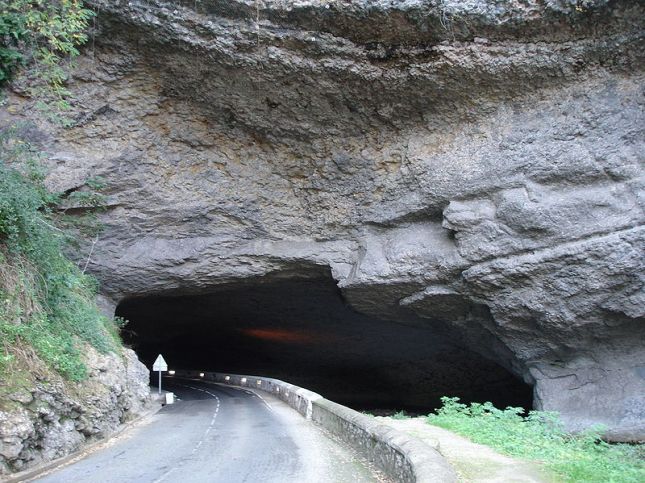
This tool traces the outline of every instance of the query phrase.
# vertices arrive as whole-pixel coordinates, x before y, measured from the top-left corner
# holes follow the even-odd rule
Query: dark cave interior
[[[116,314],[130,321],[123,332],[125,342],[136,350],[141,360],[150,368],[158,353],[163,354],[170,368],[225,372],[273,377],[313,390],[332,400],[359,410],[404,410],[414,413],[426,413],[439,406],[441,396],[458,396],[463,401],[492,401],[497,407],[516,406],[531,408],[532,388],[500,366],[476,353],[457,346],[431,330],[378,319],[357,313],[345,303],[331,276],[319,275],[312,278],[296,279],[258,279],[232,285],[225,285],[206,293],[187,295],[170,294],[126,299],[119,304]]]

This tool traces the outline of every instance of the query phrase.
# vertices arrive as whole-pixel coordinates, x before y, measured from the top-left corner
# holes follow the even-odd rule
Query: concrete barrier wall
[[[417,439],[378,422],[370,417],[326,399],[318,394],[280,380],[258,376],[192,371],[184,371],[176,370],[175,376],[201,379],[214,382],[264,391],[277,397],[299,412],[304,417],[311,420],[343,440],[388,476],[398,482],[439,483],[457,482],[456,474],[439,452]]]

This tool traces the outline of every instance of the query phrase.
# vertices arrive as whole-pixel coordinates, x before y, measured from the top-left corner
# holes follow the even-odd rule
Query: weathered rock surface
[[[88,346],[86,353],[86,362],[89,372],[88,379],[79,384],[67,382],[47,371],[48,379],[36,375],[36,381],[8,395],[0,410],[0,476],[32,467],[66,455],[78,449],[84,444],[106,436],[117,429],[119,425],[143,413],[150,403],[147,368],[140,363],[132,350],[124,350],[122,356],[113,353],[101,354]]]
[[[82,189],[87,178],[100,175],[109,182],[109,204],[102,220],[107,227],[93,249],[89,269],[101,280],[104,294],[114,304],[127,297],[165,293],[203,293],[230,282],[296,271],[301,264],[329,266],[347,302],[358,311],[435,330],[494,360],[535,386],[535,407],[560,411],[572,429],[599,422],[608,425],[616,438],[645,439],[645,338],[643,280],[643,4],[636,1],[352,1],[90,1],[99,11],[96,35],[73,74],[75,127],[57,131],[41,122],[35,134],[53,163],[50,185],[62,190]],[[14,101],[14,113],[31,116],[29,103]]]

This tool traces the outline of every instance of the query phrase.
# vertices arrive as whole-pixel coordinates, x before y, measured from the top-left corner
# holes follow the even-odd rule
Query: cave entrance
[[[130,321],[124,332],[125,342],[134,348],[143,362],[150,366],[158,353],[163,353],[171,368],[250,374],[278,378],[320,393],[330,399],[360,410],[404,410],[424,414],[440,405],[439,397],[446,395],[459,397],[464,401],[490,401],[501,408],[510,405],[531,408],[532,389],[500,366],[471,351],[456,346],[430,329],[417,328],[371,317],[353,311],[344,301],[338,288],[329,274],[301,279],[260,279],[222,286],[210,292],[193,295],[162,295],[126,299],[119,304],[116,314]]]

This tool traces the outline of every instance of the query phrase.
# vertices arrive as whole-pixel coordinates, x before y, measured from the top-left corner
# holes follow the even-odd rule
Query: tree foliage
[[[63,66],[64,59],[71,59],[79,54],[78,47],[87,41],[87,32],[90,20],[94,14],[91,10],[85,8],[81,0],[0,0],[0,84],[6,83],[20,67],[25,68],[29,81],[29,88],[31,95],[61,110],[67,109],[69,93],[65,85],[67,74]]]

